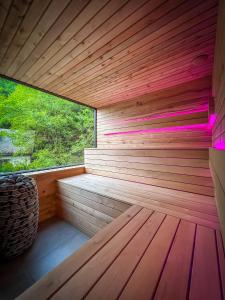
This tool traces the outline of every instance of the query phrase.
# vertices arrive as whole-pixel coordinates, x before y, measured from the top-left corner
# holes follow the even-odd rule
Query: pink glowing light
[[[209,130],[209,128],[208,123],[204,123],[202,124],[198,124],[181,126],[177,126],[158,128],[154,128],[143,130],[136,130],[119,132],[115,132],[105,133],[104,135],[108,136],[113,135],[121,135],[136,134],[155,133],[159,133],[174,132],[192,130]]]
[[[209,128],[213,128],[216,121],[216,114],[211,114],[209,117]]]
[[[114,123],[118,124],[123,123],[140,122],[152,120],[159,119],[167,118],[172,117],[176,117],[182,115],[187,115],[202,112],[208,111],[208,105],[202,105],[201,107],[194,109],[190,109],[179,111],[169,113],[153,114],[149,116],[138,118],[132,118],[120,121],[117,121]]]
[[[221,142],[217,142],[214,144],[214,148],[218,149],[219,150],[225,150],[225,141]]]

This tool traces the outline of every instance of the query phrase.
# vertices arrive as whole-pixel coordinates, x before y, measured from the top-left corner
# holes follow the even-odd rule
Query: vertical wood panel
[[[225,149],[225,0],[220,0],[217,30],[216,42],[215,57],[213,75],[213,93],[215,101],[215,111],[216,121],[215,125],[213,129],[213,145],[219,148]]]
[[[213,146],[217,149],[210,149],[210,158],[213,174],[215,186],[215,191],[216,199],[221,226],[223,236],[223,240],[225,244],[225,172],[224,174],[225,166],[225,0],[219,0],[219,12],[218,16],[217,29],[216,44],[214,65],[213,76],[213,91],[215,112],[215,123],[213,129],[212,136]]]
[[[56,214],[56,208],[57,188],[56,181],[61,178],[65,178],[65,177],[78,175],[84,173],[84,167],[79,167],[63,168],[61,169],[49,170],[37,172],[34,172],[27,175],[33,177],[36,181],[38,187],[39,201],[39,222],[41,222],[49,218],[50,218]]]
[[[225,151],[219,151],[215,149],[210,149],[210,163],[215,189],[215,197],[220,221],[221,229],[223,237],[224,245],[225,243]]]

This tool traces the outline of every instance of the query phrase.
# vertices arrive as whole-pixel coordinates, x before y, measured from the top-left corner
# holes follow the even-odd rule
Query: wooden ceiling
[[[217,4],[217,0],[110,0],[1,0],[0,5],[0,73],[10,77],[32,85],[87,104],[94,107],[101,107],[125,100],[195,79],[211,75],[215,40]]]

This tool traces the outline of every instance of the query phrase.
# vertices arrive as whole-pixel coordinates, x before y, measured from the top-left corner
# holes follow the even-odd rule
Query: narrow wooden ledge
[[[69,176],[71,176],[68,174],[73,174],[78,172],[83,173],[85,173],[85,169],[84,165],[78,165],[76,166],[60,167],[51,169],[35,171],[27,172],[23,174],[25,175],[34,177],[36,176],[47,175],[51,175],[62,174],[66,173],[68,177]]]

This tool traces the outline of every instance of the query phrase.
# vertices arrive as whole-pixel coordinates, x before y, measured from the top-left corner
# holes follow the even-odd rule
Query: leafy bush
[[[30,155],[31,159],[30,163],[27,165],[22,164],[18,165],[14,165],[9,162],[5,162],[0,165],[1,172],[43,168],[69,164],[83,163],[83,149],[87,147],[93,147],[94,141],[94,111],[84,106],[68,101],[59,98],[25,86],[23,85],[14,83],[4,79],[0,79],[0,129],[8,129],[8,135],[17,150],[12,154],[15,156]]]

